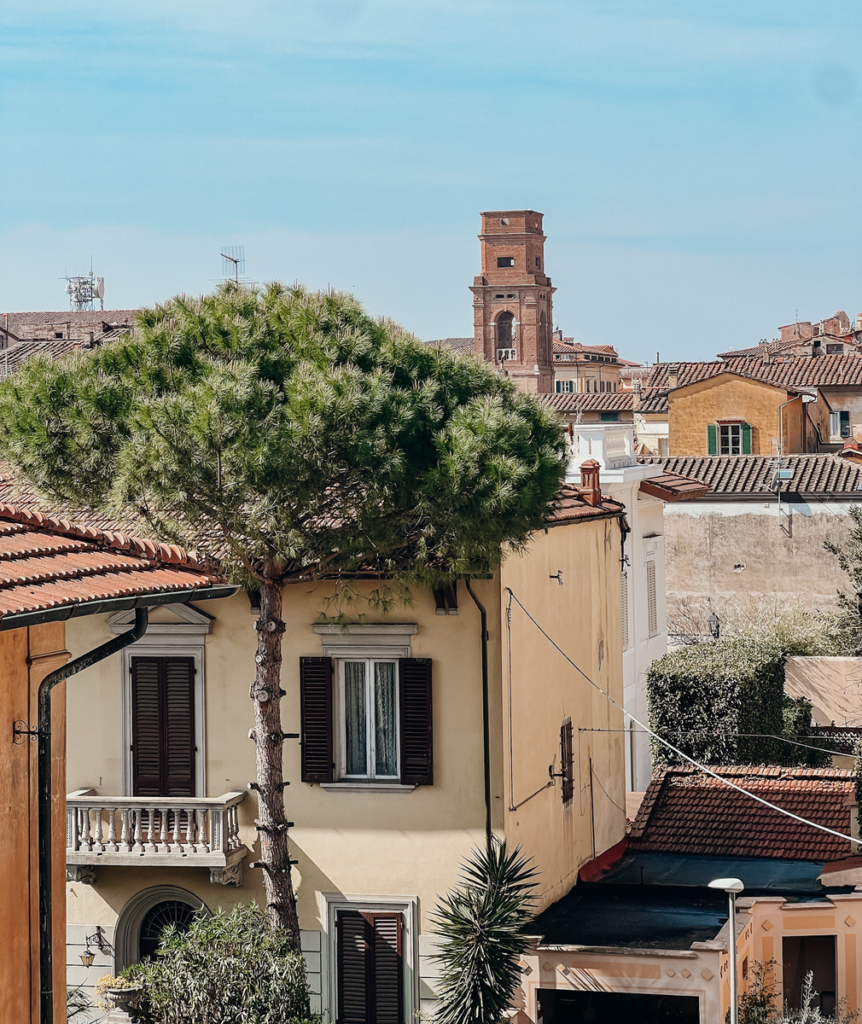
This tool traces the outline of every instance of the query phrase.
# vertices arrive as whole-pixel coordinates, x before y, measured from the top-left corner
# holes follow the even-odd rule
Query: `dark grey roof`
[[[710,880],[721,877],[739,877],[745,884],[745,896],[784,896],[790,903],[823,900],[829,892],[850,892],[851,887],[824,887],[818,879],[824,863],[766,858],[699,856],[628,851],[596,882],[582,882],[523,928],[527,934],[542,936],[542,946],[574,945],[654,949],[689,949],[693,942],[713,940],[727,919],[725,895],[707,889]]]
[[[661,465],[666,470],[699,480],[709,486],[705,498],[761,497],[775,494],[773,485],[774,461],[771,456],[700,456],[640,457],[639,463]],[[838,497],[862,502],[862,466],[839,455],[829,454],[792,454],[784,457],[783,464],[793,472],[791,478],[781,481],[781,493],[829,497]]]

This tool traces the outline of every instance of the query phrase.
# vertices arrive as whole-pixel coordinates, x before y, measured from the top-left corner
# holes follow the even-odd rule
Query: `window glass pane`
[[[376,662],[374,666],[375,672],[375,721],[376,727],[375,750],[375,773],[379,776],[393,776],[397,774],[396,717],[396,687],[395,664],[391,662]]]
[[[364,662],[344,662],[345,721],[346,739],[345,770],[346,775],[367,775],[367,716],[365,682],[365,671],[366,667]]]

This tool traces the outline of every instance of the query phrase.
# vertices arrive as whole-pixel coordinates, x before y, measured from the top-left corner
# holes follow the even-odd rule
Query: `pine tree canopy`
[[[227,285],[197,300],[182,295],[141,314],[134,334],[58,361],[34,357],[0,387],[0,450],[47,498],[147,522],[156,538],[218,553],[225,569],[236,581],[281,581],[369,571],[400,579],[428,582],[493,569],[507,546],[522,548],[531,532],[543,526],[564,472],[565,444],[557,417],[477,358],[422,344],[391,322],[370,318],[353,297],[273,284],[262,290]]]

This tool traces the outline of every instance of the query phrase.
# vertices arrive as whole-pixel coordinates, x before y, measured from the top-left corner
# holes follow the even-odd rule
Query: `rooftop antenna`
[[[222,274],[223,278],[233,277],[238,286],[240,275],[245,273],[245,261],[244,246],[225,246],[221,248],[222,266]]]
[[[66,281],[65,291],[70,297],[70,306],[73,311],[90,311],[95,309],[95,299],[100,300],[100,310],[104,310],[104,299],[105,289],[104,278],[95,276],[92,267],[92,255],[91,258],[91,269],[88,275],[78,275],[70,276],[65,274],[61,279]]]

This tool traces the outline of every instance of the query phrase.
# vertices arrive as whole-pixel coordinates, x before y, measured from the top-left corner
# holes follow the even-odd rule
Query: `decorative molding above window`
[[[177,604],[163,606],[182,621],[176,622],[149,622],[145,636],[138,643],[146,642],[147,637],[159,636],[162,640],[167,636],[204,636],[210,634],[214,617],[190,604]],[[112,634],[120,634],[128,632],[134,622],[135,614],[134,610],[125,610],[108,616],[107,621]]]
[[[314,632],[321,636],[322,654],[327,657],[341,658],[350,657],[372,657],[376,655],[397,658],[410,656],[410,637],[418,632],[418,626],[414,623],[351,623],[347,624],[317,623],[312,626]]]

